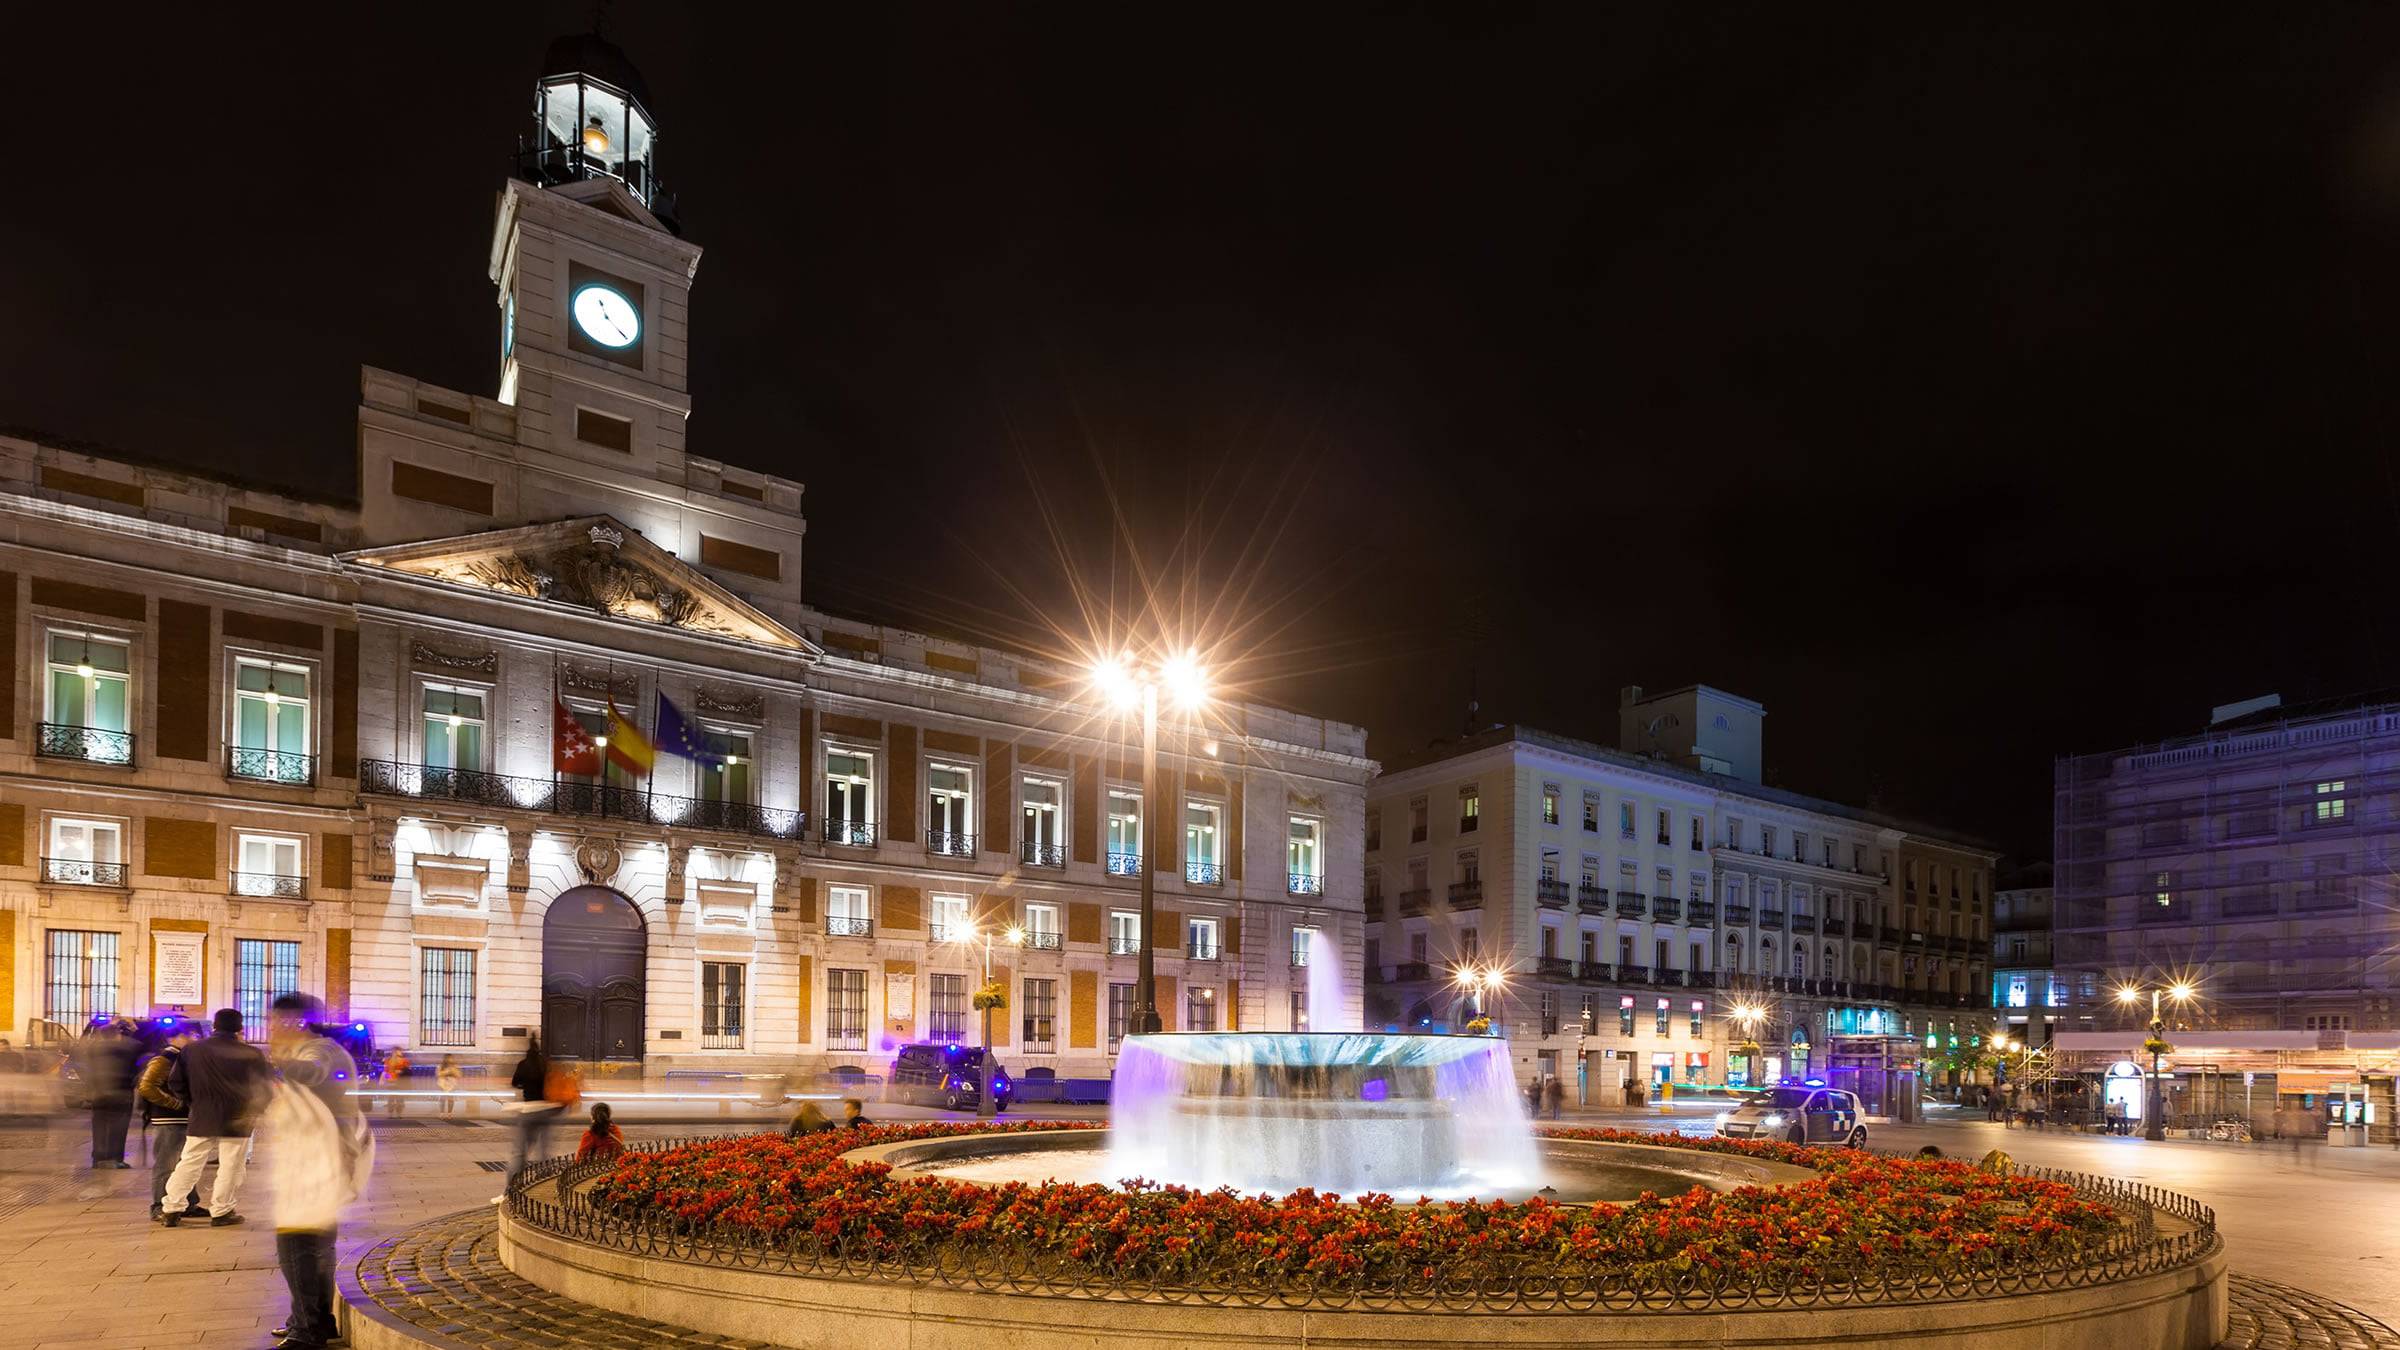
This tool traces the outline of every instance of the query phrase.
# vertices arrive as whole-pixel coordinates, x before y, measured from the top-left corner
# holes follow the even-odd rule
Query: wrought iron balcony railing
[[[1583,913],[1594,914],[1605,913],[1609,904],[1609,892],[1604,888],[1596,885],[1578,884],[1576,891],[1577,908]]]
[[[1478,879],[1451,883],[1448,888],[1448,900],[1451,908],[1457,910],[1480,909],[1483,899],[1482,882]]]
[[[105,729],[45,722],[38,724],[36,752],[39,757],[66,759],[109,765],[129,765],[133,762],[135,737],[130,733]]]
[[[614,784],[493,774],[476,771],[368,760],[360,763],[360,791],[369,794],[442,800],[489,807],[528,810],[568,816],[616,819],[641,824],[720,831],[776,839],[798,839],[805,833],[806,813],[739,802],[678,796]],[[836,832],[862,829],[871,844],[873,826],[837,820],[826,825],[827,840],[841,842]]]
[[[1287,893],[1293,895],[1320,895],[1323,891],[1323,877],[1319,874],[1300,872],[1290,872],[1287,878]]]
[[[1682,900],[1676,896],[1652,896],[1650,902],[1653,915],[1658,920],[1671,922],[1680,920],[1682,912]]]
[[[227,773],[230,778],[287,785],[304,786],[314,783],[315,756],[272,749],[245,747],[227,747]]]
[[[1110,955],[1117,956],[1138,955],[1141,946],[1139,937],[1112,936],[1107,939],[1107,950]]]
[[[974,924],[960,921],[951,923],[935,922],[929,926],[929,941],[935,944],[961,942],[973,937],[977,930]]]
[[[971,858],[975,855],[976,839],[975,834],[952,831],[928,830],[926,837],[927,850],[937,856],[960,858]]]
[[[1782,930],[1785,926],[1785,913],[1779,910],[1761,910],[1757,916],[1757,926],[1762,929],[1771,930]]]
[[[1752,910],[1749,905],[1728,903],[1724,909],[1724,917],[1727,924],[1748,925],[1752,920]]]
[[[1061,950],[1063,946],[1063,935],[1055,930],[1027,932],[1023,944],[1027,949],[1055,951]]]
[[[1536,881],[1536,900],[1540,907],[1552,909],[1564,909],[1569,901],[1569,883],[1556,878],[1543,878]]]
[[[302,876],[235,871],[230,874],[232,895],[245,898],[265,898],[299,900],[305,897],[306,879]]]
[[[117,862],[104,862],[46,857],[41,860],[42,881],[51,884],[80,885],[121,888],[126,886],[127,869],[125,864]]]
[[[825,921],[825,929],[829,936],[869,938],[873,936],[874,924],[871,918],[854,916],[829,916]]]
[[[1708,900],[1694,900],[1688,903],[1686,921],[1693,926],[1710,926],[1715,923],[1717,916],[1717,902]]]
[[[1062,846],[1042,843],[1032,840],[1023,840],[1020,846],[1019,860],[1025,865],[1052,868],[1064,867],[1065,862],[1065,851]]]
[[[1187,885],[1220,886],[1223,882],[1223,868],[1219,863],[1191,861],[1186,863],[1185,874]]]
[[[1430,908],[1430,888],[1417,888],[1403,891],[1398,895],[1398,913],[1404,917],[1413,917],[1425,915]]]
[[[1430,968],[1427,962],[1410,961],[1397,963],[1392,968],[1394,981],[1424,980],[1430,977]]]
[[[821,833],[824,842],[837,845],[866,848],[876,846],[876,825],[871,821],[834,819],[825,821]]]
[[[1639,893],[1619,891],[1614,894],[1614,910],[1617,915],[1623,917],[1639,917],[1644,911],[1644,897]]]
[[[1188,944],[1185,950],[1186,959],[1200,961],[1216,961],[1220,959],[1220,948],[1214,944]]]
[[[1794,913],[1789,916],[1790,932],[1803,934],[1816,932],[1816,919],[1813,915],[1802,913]]]
[[[1569,958],[1549,956],[1537,957],[1537,975],[1561,978],[1572,978],[1575,972],[1575,963]]]
[[[1650,967],[1635,965],[1618,965],[1615,969],[1614,982],[1621,984],[1638,983],[1648,983],[1650,979]]]
[[[1847,922],[1841,918],[1827,917],[1823,922],[1823,932],[1829,936],[1847,936]]]
[[[1139,853],[1110,851],[1106,854],[1105,863],[1107,873],[1114,876],[1129,877],[1139,876]]]

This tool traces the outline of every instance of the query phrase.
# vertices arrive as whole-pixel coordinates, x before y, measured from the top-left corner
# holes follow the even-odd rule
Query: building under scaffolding
[[[2400,825],[2400,694],[2296,706],[2265,699],[2218,709],[2207,732],[2190,738],[2058,760],[2055,781],[2055,955],[2068,1006],[2062,1029],[2124,1038],[2149,1022],[2148,989],[2188,982],[2197,997],[2164,1005],[2172,1042],[2195,1031],[2301,1033],[2312,1063],[2286,1065],[2283,1094],[2313,1096],[2299,1085],[2389,1071],[2390,1051],[2368,1049],[2390,1039],[2399,922],[2394,868]],[[2134,1003],[2119,1000],[2127,987],[2146,992]]]

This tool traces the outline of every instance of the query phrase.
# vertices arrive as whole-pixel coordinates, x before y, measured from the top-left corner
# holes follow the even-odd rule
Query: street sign
[[[2247,1088],[2254,1086],[2256,1075],[2254,1071],[2245,1071],[2243,1075],[2244,1086]]]

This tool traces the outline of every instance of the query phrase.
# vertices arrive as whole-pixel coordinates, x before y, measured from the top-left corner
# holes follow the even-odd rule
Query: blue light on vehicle
[[[357,1022],[352,1025],[354,1030],[362,1032],[368,1030],[367,1025],[363,1022]]]
[[[1825,1080],[1818,1078],[1810,1078],[1803,1081],[1803,1085],[1812,1088],[1820,1088],[1826,1085]]]

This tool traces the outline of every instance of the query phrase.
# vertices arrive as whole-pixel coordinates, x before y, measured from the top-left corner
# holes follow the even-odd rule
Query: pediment
[[[346,561],[596,613],[612,618],[654,624],[816,655],[814,646],[695,568],[604,514],[455,538],[359,551],[344,555]]]

